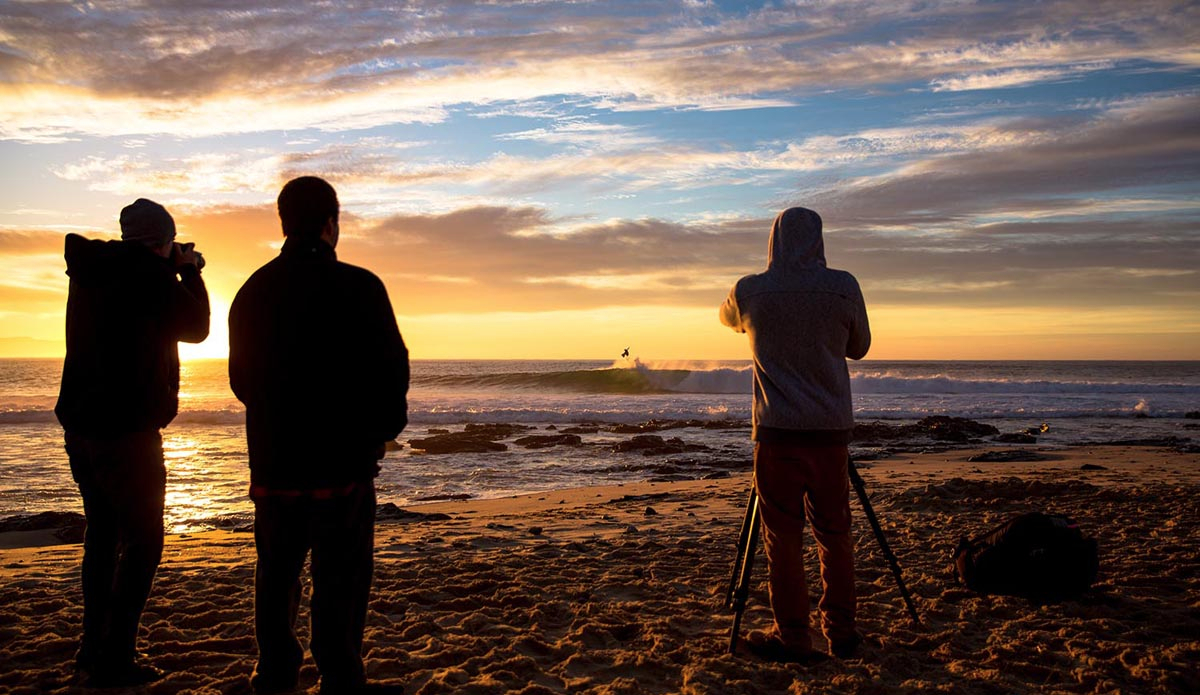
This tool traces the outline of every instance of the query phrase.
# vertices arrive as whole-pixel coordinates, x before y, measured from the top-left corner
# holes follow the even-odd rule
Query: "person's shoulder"
[[[365,268],[339,260],[335,262],[335,267],[340,276],[347,281],[358,284],[364,287],[380,288],[384,287],[382,280],[373,272]]]
[[[276,257],[256,269],[243,283],[236,294],[234,299],[235,303],[240,298],[246,295],[256,292],[265,285],[270,285],[273,281],[273,277],[279,273],[282,267],[279,257]]]
[[[847,271],[838,269],[826,268],[823,274],[825,283],[831,289],[839,294],[844,295],[850,298],[861,295],[861,291],[857,280],[854,275]]]
[[[857,283],[857,281],[853,274],[848,271],[834,268],[825,268],[825,272],[827,273],[832,277],[844,281],[851,281]]]
[[[753,273],[740,277],[734,284],[734,292],[738,294],[759,289],[768,282],[767,275],[764,271],[757,273]]]
[[[277,256],[257,268],[247,279],[245,284],[257,283],[262,282],[269,278],[275,274],[282,271],[284,265],[281,257]]]

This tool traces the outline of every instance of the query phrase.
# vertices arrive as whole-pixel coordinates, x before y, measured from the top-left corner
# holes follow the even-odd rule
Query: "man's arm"
[[[742,324],[741,316],[737,301],[736,295],[737,285],[735,284],[731,289],[727,298],[719,311],[719,317],[723,325],[727,326],[740,333],[745,333],[745,328]]]
[[[210,326],[210,308],[207,290],[199,271],[195,265],[185,265],[180,268],[180,281],[173,284],[169,311],[176,339],[190,343],[201,343],[208,337]]]
[[[378,422],[384,441],[393,440],[407,426],[407,394],[410,378],[408,351],[398,327],[393,309],[385,287],[381,281],[377,281],[377,297],[375,303],[377,314],[375,322],[379,329],[378,340],[379,382],[387,396],[383,401],[389,404],[385,412],[380,413]]]
[[[231,389],[237,398],[244,404],[251,399],[251,377],[254,372],[250,332],[253,328],[248,325],[245,315],[245,300],[243,296],[245,286],[238,293],[231,305],[228,320],[229,348],[228,369]]]
[[[852,300],[854,308],[854,316],[850,328],[846,350],[847,358],[858,360],[866,356],[871,344],[871,336],[864,298],[856,280],[854,286],[855,294]]]

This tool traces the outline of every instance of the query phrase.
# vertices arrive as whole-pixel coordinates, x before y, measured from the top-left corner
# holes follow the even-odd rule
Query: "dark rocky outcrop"
[[[517,438],[513,443],[528,449],[546,448],[556,446],[579,446],[583,443],[580,435],[565,433],[556,435],[533,435]]]
[[[963,442],[982,437],[999,434],[999,430],[996,427],[964,418],[941,416],[931,416],[918,421],[917,426],[925,430],[932,439],[942,441]]]
[[[994,441],[1005,443],[1032,444],[1038,441],[1035,435],[1024,432],[1010,432],[1008,433],[1002,433],[994,438]]]
[[[451,516],[441,513],[423,513],[410,511],[399,507],[393,503],[385,503],[376,506],[376,519],[380,521],[409,522],[420,522],[450,520]]]
[[[651,434],[640,434],[627,441],[614,444],[614,451],[621,452],[639,451],[646,456],[653,456],[677,454],[686,452],[707,451],[709,447],[697,444],[688,444],[678,437],[665,440],[660,436]]]
[[[60,540],[69,543],[83,542],[86,526],[86,521],[84,515],[74,512],[57,512],[51,511],[32,514],[24,514],[11,516],[0,520],[0,532],[15,532],[49,530],[54,530],[53,535]]]
[[[999,435],[999,430],[994,426],[964,418],[945,416],[930,416],[910,425],[891,425],[879,422],[863,423],[855,426],[853,436],[854,442],[891,441],[926,438],[941,442],[962,443],[973,441],[985,436]]]
[[[55,512],[51,511],[32,514],[23,514],[10,516],[0,520],[0,532],[27,531],[54,529],[76,526],[82,527],[86,523],[84,515],[74,512]]]
[[[465,453],[482,453],[508,450],[507,446],[497,441],[534,428],[530,426],[512,423],[472,424],[466,425],[462,432],[447,432],[423,438],[409,440],[409,445],[414,449],[430,454]]]
[[[619,424],[606,428],[608,431],[619,434],[634,434],[656,432],[669,429],[693,428],[710,429],[731,429],[748,428],[750,424],[741,420],[701,420],[695,419],[685,420],[663,419],[654,419],[638,424]]]
[[[530,426],[512,423],[500,423],[480,424],[472,423],[465,426],[464,433],[482,437],[486,437],[495,440],[506,438],[521,432],[527,431],[535,428]]]
[[[467,432],[460,432],[432,436],[421,439],[413,439],[408,442],[412,448],[430,454],[471,453],[482,453],[502,451],[507,450],[507,446],[501,443],[493,441],[488,436],[480,436]]]
[[[970,442],[981,437],[988,437],[1001,434],[995,427],[964,418],[951,418],[946,415],[931,415],[931,417],[919,419],[915,425],[889,425],[885,423],[865,423],[854,426],[854,442],[893,442],[900,439],[930,438],[937,442]]]

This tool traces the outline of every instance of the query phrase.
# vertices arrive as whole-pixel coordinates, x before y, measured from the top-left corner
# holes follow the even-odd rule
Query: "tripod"
[[[735,653],[739,636],[741,620],[748,598],[750,581],[760,532],[759,498],[752,483],[738,542],[737,551],[727,594],[726,607],[733,610],[734,614],[729,643],[729,654]],[[847,466],[850,480],[883,554],[889,565],[909,615],[915,625],[920,625],[920,620],[910,594],[903,580],[898,560],[891,550],[868,497],[864,483],[852,459],[848,457]]]

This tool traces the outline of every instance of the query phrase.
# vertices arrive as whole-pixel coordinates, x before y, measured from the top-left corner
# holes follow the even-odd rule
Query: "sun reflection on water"
[[[243,455],[231,455],[226,439],[233,440],[237,433],[230,433],[228,437],[191,438],[185,434],[164,436],[163,449],[168,474],[165,501],[165,525],[168,533],[186,533],[211,527],[215,518],[248,512],[245,488],[247,476]]]

